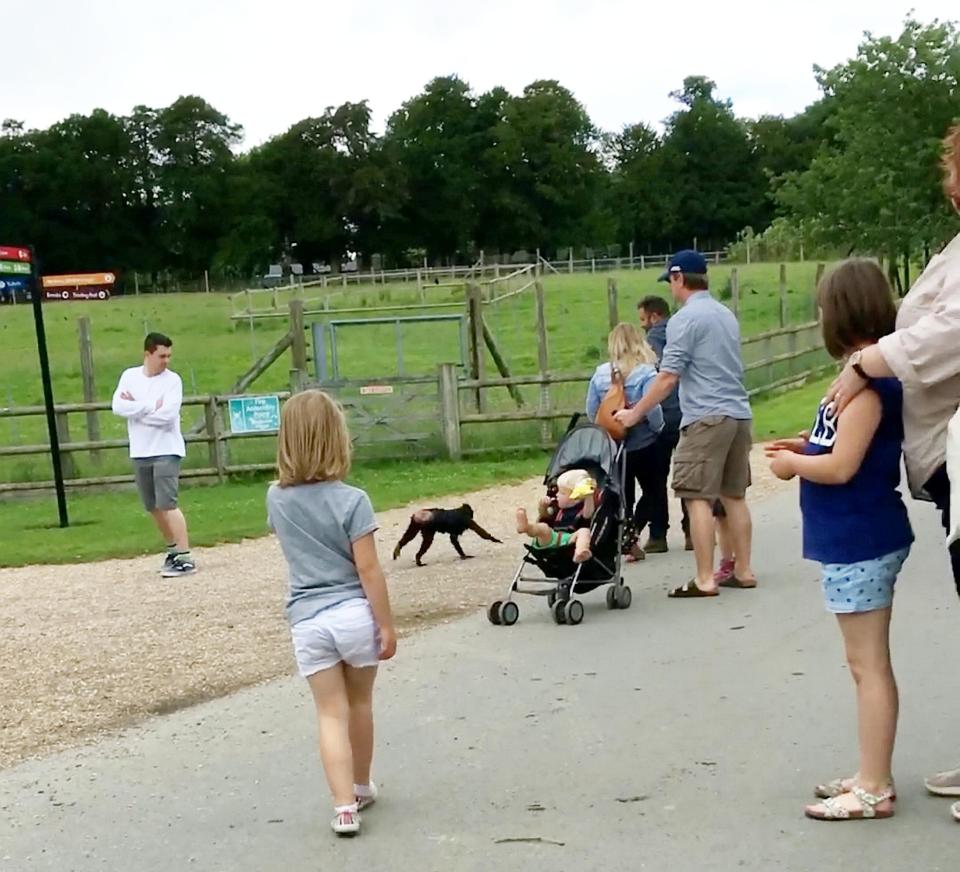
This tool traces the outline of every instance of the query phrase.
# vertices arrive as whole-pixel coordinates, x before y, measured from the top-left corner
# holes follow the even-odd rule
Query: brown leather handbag
[[[600,404],[596,416],[596,424],[604,428],[612,438],[622,442],[628,429],[614,417],[615,412],[626,408],[626,400],[623,375],[619,368],[611,363],[611,385]]]

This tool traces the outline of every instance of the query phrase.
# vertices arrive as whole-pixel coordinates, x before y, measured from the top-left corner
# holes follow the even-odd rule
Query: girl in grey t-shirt
[[[373,748],[372,691],[379,661],[395,656],[396,638],[388,594],[373,535],[378,526],[367,493],[342,482],[350,467],[351,442],[342,410],[327,394],[315,389],[292,396],[283,407],[278,442],[279,481],[270,486],[267,496],[268,523],[277,535],[289,568],[289,588],[286,606],[299,673],[307,679],[313,695],[319,720],[321,759],[336,810],[331,826],[337,835],[355,835],[360,829],[359,811],[373,804],[378,792],[370,777]]]

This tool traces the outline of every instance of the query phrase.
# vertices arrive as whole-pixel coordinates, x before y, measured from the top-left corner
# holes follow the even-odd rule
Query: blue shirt
[[[848,564],[878,558],[906,548],[914,541],[906,509],[898,489],[901,475],[900,464],[903,437],[901,384],[895,379],[876,379],[869,385],[879,396],[882,406],[881,421],[859,469],[848,483],[841,485],[825,485],[801,480],[800,498],[803,521],[803,557],[823,563]],[[837,418],[832,406],[820,405],[806,452],[815,456],[833,453],[841,420]]]
[[[682,418],[679,397],[679,388],[675,387],[673,391],[660,404],[664,419],[663,434],[678,434]],[[667,339],[667,319],[654,325],[647,330],[647,338],[648,342],[657,355],[658,363],[662,362],[663,354]]]
[[[683,428],[709,416],[722,416],[740,420],[751,420],[752,415],[744,381],[739,326],[733,313],[706,291],[692,293],[682,308],[668,321],[666,331],[667,341],[660,368],[679,377],[679,393]]]
[[[624,449],[630,451],[646,447],[655,442],[663,426],[663,416],[660,406],[656,405],[644,419],[628,430],[624,443]],[[605,363],[598,366],[589,383],[586,404],[586,414],[590,420],[594,421],[601,402],[612,384],[611,363]],[[646,393],[657,374],[655,367],[647,364],[641,364],[633,369],[624,379],[624,390],[627,406],[635,405]]]

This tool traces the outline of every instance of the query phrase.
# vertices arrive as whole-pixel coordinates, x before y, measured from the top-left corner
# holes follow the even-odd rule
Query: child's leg
[[[525,509],[518,508],[516,514],[517,525],[516,528],[518,533],[524,534],[536,539],[539,545],[546,546],[551,543],[554,531],[547,524],[540,522],[530,523]]]
[[[573,562],[578,563],[582,563],[587,561],[592,558],[591,546],[591,533],[589,529],[585,528],[580,528],[573,534],[574,548]]]
[[[844,640],[847,659],[856,687],[860,760],[860,771],[850,780],[868,793],[878,795],[892,785],[892,759],[898,715],[898,692],[889,653],[889,628],[892,611],[889,607],[872,611],[836,615]],[[853,793],[844,793],[832,802],[855,812],[862,809],[862,804]],[[892,800],[885,800],[876,807],[881,812],[893,809]]]
[[[350,706],[344,672],[344,665],[339,663],[333,667],[314,673],[307,678],[315,703],[319,727],[319,743],[322,762],[335,807],[350,806],[355,802],[353,760],[350,732]]]
[[[891,768],[898,715],[898,690],[891,664],[889,646],[889,628],[892,610],[888,608],[874,611],[837,616],[843,634],[847,658],[857,690],[860,757],[859,784],[870,793],[879,793],[891,782]]]
[[[353,782],[360,787],[369,785],[374,742],[374,730],[372,700],[372,693],[377,671],[376,667],[355,668],[344,664],[344,674],[346,690],[349,703],[349,737],[352,750]]]

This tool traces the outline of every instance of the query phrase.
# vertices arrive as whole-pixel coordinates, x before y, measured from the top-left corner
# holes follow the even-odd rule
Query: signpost
[[[30,248],[17,246],[0,246],[0,277],[11,274],[30,276],[30,293],[34,317],[41,374],[58,508],[60,527],[66,528],[69,524],[59,445],[59,438],[56,425],[53,395],[40,294],[37,287],[36,274],[36,260]]]
[[[228,402],[232,433],[271,432],[279,431],[280,419],[280,406],[278,396],[273,395],[267,396],[230,398]]]

